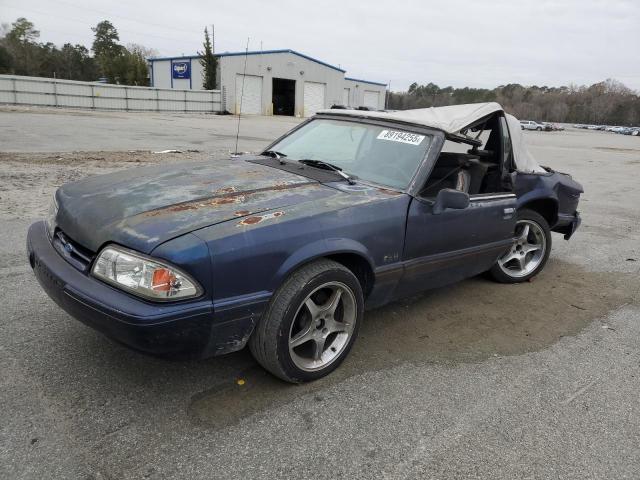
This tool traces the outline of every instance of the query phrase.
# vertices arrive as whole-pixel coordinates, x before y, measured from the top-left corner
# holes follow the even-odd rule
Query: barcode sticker
[[[407,132],[388,130],[383,130],[377,137],[377,139],[397,142],[409,144],[414,145],[420,145],[423,140],[424,140],[425,136],[411,133]]]

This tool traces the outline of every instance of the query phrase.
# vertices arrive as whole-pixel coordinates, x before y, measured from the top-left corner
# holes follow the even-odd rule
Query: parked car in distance
[[[538,124],[542,125],[544,131],[552,131],[554,130],[553,125],[547,122],[541,122]]]
[[[47,219],[31,225],[27,238],[28,261],[45,292],[69,314],[126,346],[155,355],[185,355],[199,358],[230,353],[248,346],[259,364],[276,376],[288,382],[305,382],[328,375],[345,359],[355,341],[365,310],[485,272],[500,283],[525,282],[541,272],[550,256],[553,231],[569,239],[581,223],[577,208],[583,188],[569,175],[539,165],[525,148],[519,122],[495,102],[393,112],[332,109],[321,111],[280,138],[262,152],[221,161],[157,165],[92,177],[62,186],[56,191]]]
[[[524,130],[534,130],[541,131],[545,129],[546,128],[542,125],[534,121],[520,121],[521,129]]]

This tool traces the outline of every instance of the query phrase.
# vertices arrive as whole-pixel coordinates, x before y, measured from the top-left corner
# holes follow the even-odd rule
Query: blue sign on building
[[[190,79],[190,62],[176,62],[172,64],[172,71],[174,79]]]

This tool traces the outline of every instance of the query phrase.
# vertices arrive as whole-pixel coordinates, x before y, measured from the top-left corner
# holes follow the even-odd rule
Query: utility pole
[[[386,110],[388,109],[388,105],[389,99],[391,92],[391,81],[390,79],[387,88],[385,92],[385,100],[384,109]]]

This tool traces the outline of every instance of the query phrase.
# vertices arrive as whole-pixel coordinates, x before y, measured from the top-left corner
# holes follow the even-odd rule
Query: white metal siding
[[[350,104],[350,99],[349,101],[350,93],[350,89],[348,88],[344,88],[343,93],[343,98],[342,105],[347,106],[351,105]]]
[[[325,94],[326,84],[314,82],[305,82],[304,87],[304,116],[307,117],[311,116],[321,109],[325,109]]]
[[[379,108],[379,92],[366,90],[364,92],[363,105],[366,107],[377,109]]]
[[[0,75],[0,103],[39,105],[118,110],[169,111],[221,111],[221,94],[219,90],[211,91],[177,90],[102,84],[35,77]]]
[[[243,75],[238,74],[236,78],[235,113],[250,114],[262,114],[262,77],[249,75],[244,76],[244,87],[243,84]]]

